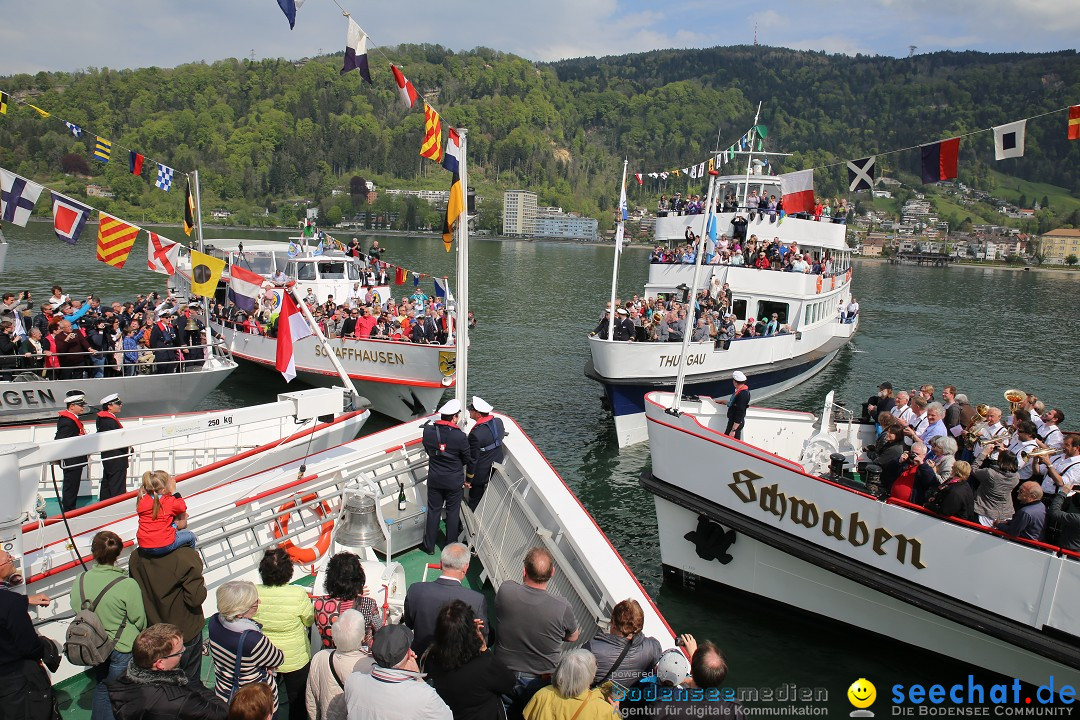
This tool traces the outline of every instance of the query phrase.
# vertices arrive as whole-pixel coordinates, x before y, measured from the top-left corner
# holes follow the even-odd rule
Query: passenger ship
[[[1048,543],[1013,538],[974,522],[937,516],[920,506],[888,497],[871,471],[861,472],[864,446],[875,441],[876,425],[857,422],[827,394],[821,415],[750,407],[742,441],[724,435],[727,409],[709,398],[675,400],[671,393],[651,392],[645,397],[652,468],[640,482],[654,496],[664,574],[694,586],[709,581],[789,605],[1031,683],[1052,685],[1075,677],[1080,658],[1080,554]]]
[[[454,344],[434,345],[375,339],[333,338],[325,347],[313,335],[296,342],[294,352],[297,375],[300,380],[315,386],[332,386],[341,382],[326,348],[335,354],[359,393],[369,401],[373,410],[398,421],[407,421],[434,411],[445,390],[454,386]],[[367,268],[366,262],[335,250],[316,253],[302,248],[290,254],[283,243],[251,243],[234,240],[215,240],[208,252],[227,261],[216,297],[224,302],[230,267],[235,264],[269,279],[279,272],[294,281],[301,297],[311,291],[321,304],[331,295],[339,305],[347,299]],[[210,325],[236,359],[271,369],[275,368],[277,343],[275,338],[245,332],[213,320]],[[190,256],[183,252],[176,277],[181,290],[190,288]],[[372,286],[378,303],[384,303],[394,292],[387,283]],[[265,292],[279,306],[284,289],[275,287]]]
[[[821,371],[853,336],[859,322],[841,323],[839,309],[851,302],[851,252],[846,243],[846,224],[788,216],[775,222],[755,210],[745,233],[767,243],[778,237],[785,245],[796,242],[800,251],[821,259],[827,252],[832,260],[832,273],[820,275],[788,273],[743,266],[702,264],[698,286],[714,292],[729,283],[739,330],[748,318],[763,319],[777,313],[779,325],[789,327],[790,333],[733,340],[728,349],[715,349],[712,340],[688,344],[685,393],[725,398],[733,392],[732,372],[739,370],[754,377],[752,396],[755,402],[792,388]],[[676,343],[628,342],[589,337],[591,358],[585,369],[586,376],[604,385],[605,403],[613,415],[620,448],[647,440],[644,395],[651,390],[672,389],[682,360],[681,347]],[[643,296],[647,299],[662,295],[684,299],[694,285],[695,264],[651,264]],[[657,217],[655,227],[655,244],[669,246],[684,242],[687,228],[704,238],[708,214]],[[716,185],[736,194],[744,206],[749,193],[782,196],[781,178],[761,175],[729,175],[716,178]],[[732,236],[732,220],[739,215],[749,218],[747,211],[716,213],[717,233]]]

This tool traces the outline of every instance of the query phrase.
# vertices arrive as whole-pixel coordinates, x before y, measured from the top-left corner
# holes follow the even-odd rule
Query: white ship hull
[[[327,341],[360,394],[369,400],[372,410],[402,422],[431,413],[436,409],[445,389],[453,386],[454,378],[455,348],[451,346],[431,345],[379,340],[360,340],[336,338]],[[341,385],[341,380],[317,338],[310,336],[294,344],[294,360],[298,378],[315,386]],[[215,332],[220,333],[235,358],[273,369],[276,362],[277,339],[247,333],[212,323]]]
[[[751,409],[746,420],[746,443],[723,436],[724,409],[709,401],[684,403],[680,417],[665,413],[672,396],[653,392],[646,398],[653,472],[641,481],[655,497],[663,565],[672,573],[692,583],[704,579],[787,604],[1032,683],[1074,675],[1080,656],[1080,613],[1073,599],[1080,590],[1080,555],[1039,544],[1010,540],[961,521],[948,521],[901,501],[882,502],[851,484],[831,481],[805,473],[799,459],[803,447],[829,443],[843,451],[873,433],[872,426],[840,425],[826,439],[818,435],[813,414]]]

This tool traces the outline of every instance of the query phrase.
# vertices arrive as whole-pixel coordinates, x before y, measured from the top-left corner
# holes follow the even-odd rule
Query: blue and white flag
[[[313,256],[320,256],[324,254],[324,241],[320,240],[318,245],[316,249],[312,253]]]
[[[83,131],[81,127],[77,125],[70,122],[65,121],[65,125],[69,128],[75,137],[82,137]]]
[[[445,298],[447,297],[447,288],[448,280],[445,278],[434,277],[434,293],[436,297]]]
[[[418,288],[419,286],[420,281],[420,277],[418,273],[414,272],[413,271],[412,276],[414,287],[414,288]]]
[[[288,248],[288,257],[293,258],[300,254],[300,248],[294,241],[290,241]]]
[[[43,187],[16,174],[0,168],[0,220],[24,227],[29,219]]]
[[[156,186],[164,191],[169,191],[173,180],[174,170],[171,168],[159,163],[157,177],[155,184]]]
[[[615,241],[616,252],[621,252],[623,247],[624,233],[624,224],[628,217],[628,208],[625,184],[623,184],[619,201],[620,219],[616,230]]]

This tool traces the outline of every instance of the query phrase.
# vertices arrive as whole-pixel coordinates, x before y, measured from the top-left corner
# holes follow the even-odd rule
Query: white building
[[[537,196],[534,192],[519,190],[504,191],[503,206],[503,234],[512,237],[534,237],[536,232],[537,210]]]
[[[566,215],[548,216],[536,218],[535,237],[554,238],[581,239],[595,242],[598,226],[598,220],[594,218]]]

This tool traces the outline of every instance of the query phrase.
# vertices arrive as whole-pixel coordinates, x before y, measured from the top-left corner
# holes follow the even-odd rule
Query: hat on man
[[[747,380],[747,376],[742,372],[737,370],[732,373],[732,379],[737,382],[744,382]]]
[[[445,403],[438,411],[441,416],[451,416],[459,414],[461,411],[461,405],[458,399],[454,398]]]
[[[470,404],[472,408],[481,413],[486,414],[491,412],[493,408],[490,404],[478,396],[473,396]]]
[[[411,630],[402,624],[387,624],[376,631],[372,643],[372,655],[377,664],[384,668],[392,668],[399,664],[407,655],[413,640],[413,634]]]
[[[878,389],[892,390],[893,388],[891,382],[887,381],[885,381],[878,386]]]
[[[117,403],[118,404],[123,404],[118,393],[112,393],[102,398],[101,403],[102,406],[105,407],[111,404]]]
[[[690,677],[690,663],[680,649],[673,648],[663,652],[657,663],[655,671],[657,680],[662,683],[669,683],[673,686],[677,686]]]
[[[71,390],[66,393],[65,398],[65,405],[77,404],[85,406],[86,404],[84,392],[77,390]]]
[[[624,308],[621,307],[617,309],[617,314],[624,315],[628,315],[628,311]]]

